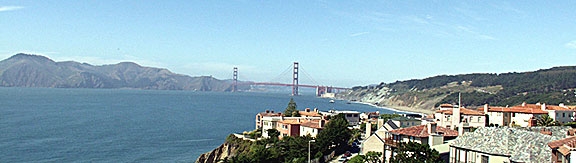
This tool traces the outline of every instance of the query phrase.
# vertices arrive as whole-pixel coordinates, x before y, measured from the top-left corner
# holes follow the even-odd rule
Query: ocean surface
[[[276,93],[247,93],[135,90],[101,89],[62,89],[40,88],[0,88],[0,162],[194,162],[198,156],[219,146],[229,134],[255,129],[255,115],[267,109],[282,112],[291,98],[288,94]],[[321,110],[354,110],[363,112],[374,111],[392,113],[392,111],[377,108],[362,104],[346,104],[345,100],[330,104],[328,99],[322,99],[310,95],[294,97],[299,110],[316,107]]]

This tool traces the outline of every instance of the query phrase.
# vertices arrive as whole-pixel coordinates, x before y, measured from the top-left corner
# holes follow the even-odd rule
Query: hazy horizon
[[[0,32],[0,58],[7,58],[19,52],[42,55],[57,61],[75,61],[98,65],[131,61],[143,66],[165,68],[173,72],[193,76],[213,76],[219,79],[231,79],[234,65],[240,68],[240,80],[255,81],[269,81],[274,79],[295,61],[299,62],[303,69],[320,84],[347,87],[422,78],[446,74],[523,72],[560,66],[570,66],[576,57],[576,25],[575,1],[557,1],[553,3],[538,1],[523,2],[511,1],[468,2],[456,1],[379,1],[373,2],[355,1],[337,2],[321,1],[276,1],[256,2],[239,0],[229,1],[144,1],[133,2],[129,1],[0,1],[0,24],[3,28]],[[290,75],[277,79],[289,83]]]

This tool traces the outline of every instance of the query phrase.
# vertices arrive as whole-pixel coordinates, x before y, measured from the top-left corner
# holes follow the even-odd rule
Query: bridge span
[[[299,84],[299,63],[295,61],[292,67],[293,71],[292,76],[292,84],[286,83],[279,83],[265,82],[243,83],[238,83],[238,68],[234,66],[233,81],[233,92],[237,91],[237,86],[240,85],[259,85],[280,86],[285,86],[292,87],[292,95],[294,96],[298,96],[299,87],[317,88],[316,89],[316,96],[320,96],[327,93],[336,93],[337,91],[350,89],[351,88],[335,87],[329,86],[315,85],[303,84]]]

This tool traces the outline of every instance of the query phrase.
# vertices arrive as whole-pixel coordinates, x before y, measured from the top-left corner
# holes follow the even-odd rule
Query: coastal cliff
[[[557,67],[535,71],[519,73],[515,72],[498,74],[492,73],[483,73],[456,75],[443,75],[421,79],[415,79],[403,81],[397,81],[393,83],[382,83],[378,85],[355,87],[349,91],[338,94],[336,98],[344,100],[354,101],[373,104],[379,106],[414,112],[428,113],[433,113],[434,108],[440,104],[445,103],[454,104],[458,104],[458,93],[461,93],[462,106],[480,106],[486,104],[497,106],[518,105],[524,102],[531,103],[542,103],[576,105],[576,80],[572,80],[576,75],[576,66],[565,66],[563,67]]]
[[[214,163],[227,158],[227,157],[231,157],[236,155],[237,149],[238,146],[227,142],[221,145],[215,149],[207,153],[205,153],[199,156],[199,157],[196,161],[196,163]]]

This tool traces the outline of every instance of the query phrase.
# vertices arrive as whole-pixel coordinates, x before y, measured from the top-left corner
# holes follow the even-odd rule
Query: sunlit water
[[[133,90],[91,89],[7,88],[0,88],[0,162],[193,162],[198,156],[219,146],[230,133],[253,130],[255,126],[255,114],[268,109],[283,111],[291,97],[285,94],[245,93]],[[347,104],[343,101],[328,103],[329,99],[323,99],[312,96],[297,96],[295,100],[300,110],[317,107],[321,110],[346,110],[392,112],[360,104]]]

